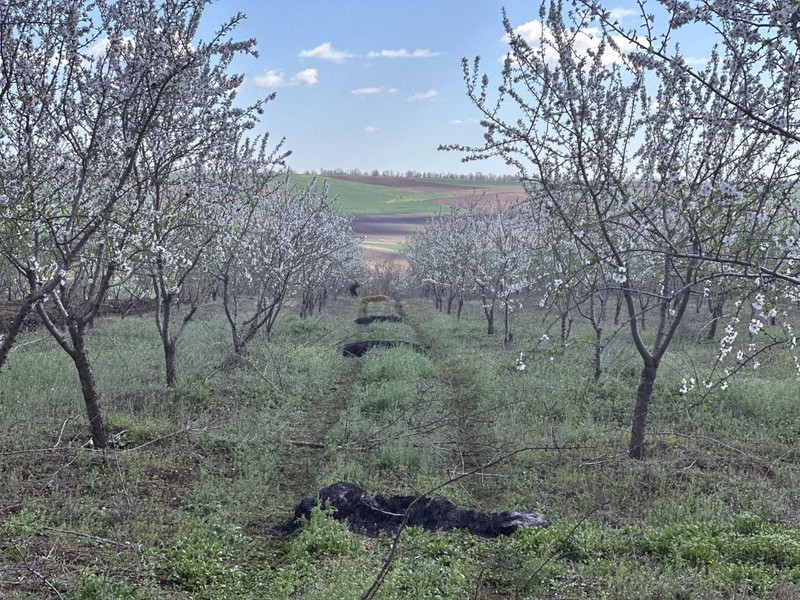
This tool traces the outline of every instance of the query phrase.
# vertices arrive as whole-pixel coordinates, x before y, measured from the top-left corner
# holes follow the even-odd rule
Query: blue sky
[[[239,95],[246,102],[276,91],[278,97],[267,106],[262,125],[274,140],[285,136],[287,148],[294,151],[289,163],[296,172],[338,168],[372,170],[510,173],[502,161],[461,164],[461,154],[436,150],[439,144],[462,143],[479,145],[483,137],[476,110],[466,98],[460,59],[481,55],[485,72],[497,83],[504,51],[502,9],[504,5],[514,26],[538,19],[538,3],[530,0],[408,0],[391,2],[380,0],[295,0],[220,0],[203,15],[206,27],[214,26],[239,10],[249,17],[237,30],[239,38],[257,38],[260,57],[241,59],[233,67],[247,76]]]

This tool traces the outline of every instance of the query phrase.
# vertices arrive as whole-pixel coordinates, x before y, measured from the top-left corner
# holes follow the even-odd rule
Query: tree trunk
[[[162,339],[165,360],[166,378],[166,386],[173,389],[177,386],[176,367],[176,343],[168,336]]]
[[[722,315],[722,307],[718,303],[714,302],[713,304],[709,298],[709,306],[711,313],[711,320],[706,338],[706,340],[710,341],[715,339],[717,330],[718,322]]]
[[[603,348],[601,343],[602,339],[602,327],[594,327],[595,333],[594,356],[594,382],[598,383],[602,375],[602,352]]]
[[[83,329],[77,326],[71,326],[70,331],[74,347],[70,354],[78,372],[88,417],[93,444],[95,448],[102,449],[107,447],[108,442],[107,435],[100,408],[96,386],[85,344]]]
[[[561,314],[561,343],[566,344],[569,338],[571,332],[571,328],[573,320],[569,314],[569,311]]]
[[[486,297],[482,297],[483,308],[485,316],[487,320],[487,335],[492,335],[495,333],[494,316],[494,300],[489,306],[485,298]]]
[[[18,336],[21,331],[27,317],[37,304],[41,300],[57,288],[60,279],[52,279],[40,287],[37,287],[35,276],[31,273],[27,273],[26,277],[28,281],[31,291],[25,298],[0,345],[0,371],[6,362],[11,350]]]
[[[171,323],[173,300],[173,295],[170,293],[165,293],[162,287],[154,277],[155,289],[157,295],[158,303],[156,314],[156,324],[162,343],[162,347],[164,352],[166,379],[166,386],[174,389],[176,386],[176,367],[175,363],[176,347],[176,341],[171,334]]]
[[[645,431],[650,401],[659,363],[653,359],[645,359],[645,363],[640,378],[640,382],[637,390],[636,399],[632,420],[631,435],[629,451],[629,456],[634,459],[639,459],[643,458],[645,446]]]
[[[14,319],[11,323],[8,330],[2,340],[2,344],[0,344],[0,371],[7,360],[11,350],[24,324],[25,320],[32,310],[34,304],[40,299],[32,294],[27,296]]]

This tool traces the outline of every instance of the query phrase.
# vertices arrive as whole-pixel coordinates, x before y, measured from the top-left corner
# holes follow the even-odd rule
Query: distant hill
[[[449,207],[479,205],[506,205],[519,202],[524,198],[524,191],[519,182],[496,180],[478,180],[350,175],[317,176],[318,183],[327,182],[331,196],[336,196],[341,211],[354,216],[353,223],[355,231],[365,237],[363,247],[366,259],[373,264],[384,262],[406,263],[402,253],[407,236],[425,227],[427,217],[440,213]],[[291,183],[305,185],[314,177],[307,174],[292,174]]]

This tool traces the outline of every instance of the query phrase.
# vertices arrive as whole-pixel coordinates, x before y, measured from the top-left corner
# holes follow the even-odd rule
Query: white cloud
[[[338,63],[344,62],[345,60],[354,57],[350,52],[335,50],[330,42],[325,42],[310,50],[304,50],[300,52],[299,56],[303,58],[314,58],[332,61]]]
[[[637,10],[629,8],[618,7],[610,10],[609,13],[612,20],[618,20],[626,17],[633,16],[640,14]]]
[[[356,95],[376,95],[385,93],[388,94],[394,94],[398,91],[396,88],[374,87],[364,87],[352,89],[350,93]]]
[[[421,92],[413,95],[408,98],[408,100],[413,102],[415,101],[419,101],[431,99],[437,96],[438,92],[432,89],[425,92]]]
[[[708,64],[709,58],[707,57],[698,57],[693,56],[689,57],[684,57],[684,61],[688,67],[704,67]]]
[[[96,41],[85,53],[86,56],[94,59],[106,55],[111,42],[109,36],[104,36]],[[128,35],[122,37],[123,44],[135,47],[135,37]],[[189,47],[193,50],[193,46],[190,43]]]
[[[302,85],[310,86],[318,83],[318,73],[316,69],[310,68],[298,72],[289,79],[284,72],[279,72],[274,70],[270,70],[254,78],[254,82],[256,86],[266,88],[284,87]]]
[[[308,68],[301,71],[295,74],[292,78],[292,83],[299,85],[315,85],[318,81],[318,74],[317,70],[312,68]]]
[[[273,70],[269,70],[264,73],[254,78],[254,83],[259,87],[271,88],[274,87],[282,87],[288,85],[288,82],[284,73]]]
[[[86,51],[86,55],[90,57],[94,58],[105,55],[106,52],[110,44],[110,39],[106,36],[99,40]]]
[[[374,126],[366,126],[363,131],[367,133],[373,133],[378,131],[379,129],[378,127]]]
[[[441,52],[434,52],[427,49],[417,49],[411,52],[405,49],[400,49],[396,50],[392,50],[370,51],[367,56],[370,58],[426,58],[438,56],[442,54]]]
[[[519,34],[528,44],[537,48],[543,39],[545,43],[545,59],[550,62],[557,62],[559,53],[553,48],[554,40],[552,32],[539,21],[529,21],[515,28],[514,33]],[[576,33],[572,46],[577,56],[588,56],[590,51],[597,52],[602,38],[602,30],[597,27],[585,27]],[[622,57],[616,50],[606,46],[602,59],[603,64],[619,63]],[[612,38],[622,53],[635,49],[636,45],[632,42],[619,35],[613,35]],[[502,40],[508,42],[507,34]]]
[[[350,94],[361,95],[372,95],[379,94],[383,93],[384,89],[383,87],[361,87],[363,88],[358,88],[351,90]]]
[[[475,124],[479,123],[479,120],[473,118],[461,119],[456,118],[448,122],[450,125],[461,126],[459,125]]]

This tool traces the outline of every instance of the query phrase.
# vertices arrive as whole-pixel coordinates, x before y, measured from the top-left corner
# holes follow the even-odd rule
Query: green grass
[[[382,249],[400,253],[404,252],[408,248],[407,244],[390,243],[378,242],[365,242],[362,246],[370,248]]]
[[[442,205],[430,202],[430,200],[442,197],[442,194],[426,194],[393,187],[362,183],[332,178],[327,179],[319,177],[317,182],[328,181],[330,196],[337,196],[337,205],[342,212],[353,215],[372,214],[435,214],[442,211]],[[293,174],[291,182],[304,185],[312,179],[309,175]]]
[[[514,314],[515,344],[505,347],[500,336],[486,337],[480,306],[470,301],[461,321],[433,310],[427,301],[403,301],[404,322],[356,326],[357,299],[334,298],[320,318],[302,320],[290,311],[279,320],[270,342],[255,340],[244,360],[231,367],[225,319],[217,306],[206,307],[187,330],[178,351],[180,385],[176,391],[165,391],[158,339],[151,317],[101,320],[90,335],[89,348],[115,448],[102,453],[85,448],[88,430],[75,373],[62,351],[42,333],[26,334],[0,377],[0,598],[45,598],[94,599],[357,598],[370,586],[389,551],[390,539],[359,536],[318,510],[291,538],[279,531],[301,498],[336,480],[356,481],[372,493],[412,493],[432,487],[523,447],[531,448],[439,490],[459,505],[490,511],[533,509],[547,513],[555,525],[496,539],[480,539],[463,532],[405,531],[379,599],[431,598],[786,599],[800,595],[800,413],[791,357],[778,354],[706,398],[678,392],[683,376],[713,358],[716,347],[682,336],[661,364],[650,415],[647,456],[639,462],[626,459],[626,443],[640,361],[623,336],[612,342],[605,376],[593,383],[588,330],[577,321],[567,346],[541,339],[548,328],[535,310]],[[426,349],[376,349],[359,359],[342,357],[340,345],[360,338],[415,341]],[[513,367],[521,350],[528,366],[522,373]]]

